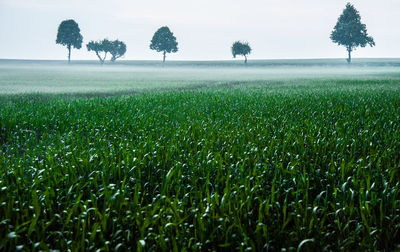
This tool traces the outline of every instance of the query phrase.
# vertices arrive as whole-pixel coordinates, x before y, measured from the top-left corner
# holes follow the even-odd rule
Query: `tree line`
[[[358,11],[352,4],[347,3],[343,12],[339,17],[330,36],[332,42],[345,47],[348,53],[347,62],[351,64],[351,53],[358,47],[365,47],[366,45],[375,46],[374,40],[367,32],[366,25],[361,22],[361,17]],[[80,28],[74,20],[70,19],[61,22],[58,28],[56,43],[67,47],[68,51],[68,64],[70,61],[72,48],[80,49],[82,47],[83,37],[80,32]],[[101,64],[104,64],[108,53],[111,55],[110,61],[114,62],[117,59],[123,56],[126,52],[127,48],[124,42],[117,40],[111,41],[107,39],[97,41],[90,41],[86,46],[87,50],[95,53]],[[176,53],[178,50],[178,43],[174,35],[167,26],[163,26],[156,31],[153,36],[150,43],[150,49],[158,52],[162,52],[163,58],[163,63],[165,62],[167,53]],[[252,49],[248,42],[236,41],[231,45],[231,53],[234,58],[239,55],[244,57],[244,63],[247,64],[247,56],[251,53]]]

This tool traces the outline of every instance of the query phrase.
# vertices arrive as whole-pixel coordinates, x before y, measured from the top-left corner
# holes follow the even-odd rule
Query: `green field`
[[[238,250],[335,251],[400,250],[400,59],[355,60],[352,66],[347,66],[344,60],[292,60],[250,61],[247,67],[236,61],[206,62],[168,62],[164,68],[157,62],[136,61],[100,66],[95,62],[76,62],[68,66],[65,62],[0,60],[0,251],[57,249],[62,251],[129,250],[155,251]]]

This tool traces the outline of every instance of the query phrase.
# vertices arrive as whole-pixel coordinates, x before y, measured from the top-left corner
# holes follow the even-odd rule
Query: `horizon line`
[[[302,60],[345,60],[345,57],[329,58],[317,57],[319,58],[272,58],[268,59],[268,58],[263,59],[261,58],[253,59],[249,58],[248,61],[274,61],[285,60],[289,61]],[[230,61],[231,62],[240,62],[244,59],[198,59],[200,60],[192,59],[172,59],[165,62],[216,62],[220,61],[226,62]],[[27,58],[23,59],[19,58],[0,58],[0,61],[60,61],[58,62],[69,61],[66,59],[37,59]],[[386,59],[393,60],[400,59],[400,57],[354,57],[353,60],[366,60],[371,59],[375,60],[380,59]],[[122,62],[126,62],[133,61],[137,62],[141,61],[154,62],[160,62],[163,60],[149,59],[120,59],[114,63]],[[75,62],[92,61],[96,62],[99,60],[93,59],[75,59],[70,62]]]

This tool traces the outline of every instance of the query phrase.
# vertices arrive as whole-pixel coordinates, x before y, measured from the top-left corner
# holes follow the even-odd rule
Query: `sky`
[[[123,60],[161,60],[163,55],[149,49],[150,41],[155,31],[162,26],[168,26],[177,38],[179,52],[167,55],[167,60],[232,60],[230,48],[235,40],[247,41],[253,50],[248,59],[296,59],[319,58],[346,58],[345,48],[332,43],[329,36],[347,2],[352,3],[361,14],[362,22],[366,24],[369,35],[373,37],[376,43],[375,47],[358,48],[351,56],[362,58],[400,58],[400,0],[344,0],[201,0],[153,0],[149,1],[129,0],[0,0],[0,59],[51,59],[62,60],[67,58],[67,48],[55,43],[58,26],[63,20],[74,19],[79,25],[83,39],[82,49],[72,51],[71,60],[97,59],[94,53],[86,51],[86,45],[90,40],[111,39],[119,39],[127,44],[127,52]]]

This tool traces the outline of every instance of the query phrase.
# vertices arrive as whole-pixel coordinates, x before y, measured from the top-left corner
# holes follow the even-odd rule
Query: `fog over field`
[[[0,0],[0,251],[344,251],[400,251],[400,31],[397,27],[400,11],[400,0],[337,0],[331,1],[309,0],[217,0],[192,1],[174,0],[135,1],[77,0]]]
[[[342,59],[336,60],[285,60],[253,61],[245,68],[242,62],[230,61],[196,62],[168,62],[163,68],[159,61],[127,61],[101,66],[95,61],[72,62],[71,66],[62,61],[22,61],[0,60],[0,94],[37,93],[113,93],[136,92],[185,88],[191,89],[228,85],[251,85],[256,83],[268,85],[272,83],[283,83],[287,81],[305,83],[309,80],[362,79],[372,79],[385,78],[396,79],[400,78],[399,68],[400,64],[400,59],[362,59],[354,61],[351,66],[347,66]]]

